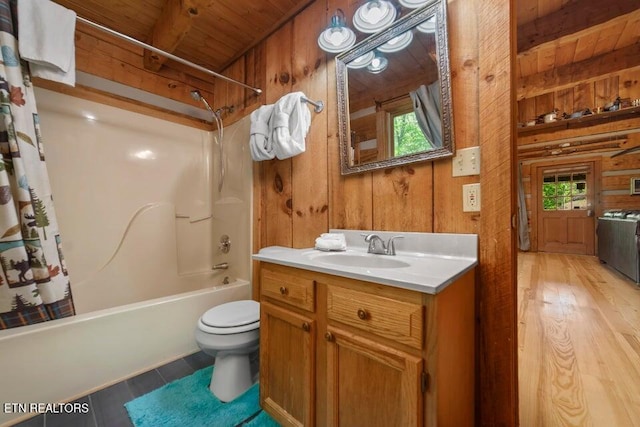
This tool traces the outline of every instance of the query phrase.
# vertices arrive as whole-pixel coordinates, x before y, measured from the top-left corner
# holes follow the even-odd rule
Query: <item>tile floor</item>
[[[214,359],[202,352],[198,352],[139,375],[78,399],[76,402],[89,403],[89,412],[85,414],[43,414],[17,424],[15,427],[133,427],[126,410],[123,405],[127,402],[160,387],[165,384],[188,375],[213,363]]]

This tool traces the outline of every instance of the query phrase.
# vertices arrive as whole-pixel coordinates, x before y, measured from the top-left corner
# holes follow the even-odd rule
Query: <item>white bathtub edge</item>
[[[238,281],[230,284],[100,311],[44,324],[23,327],[27,331],[19,331],[2,337],[0,341],[0,366],[5,367],[0,390],[0,403],[57,403],[71,400],[199,350],[193,335],[199,315],[213,306],[230,301],[251,298],[251,287],[248,281]],[[7,413],[0,409],[0,425],[10,425],[18,419],[24,418],[24,414]]]

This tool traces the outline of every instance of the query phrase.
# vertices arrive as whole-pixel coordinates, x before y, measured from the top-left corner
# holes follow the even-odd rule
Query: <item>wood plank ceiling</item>
[[[520,121],[524,123],[542,112],[556,108],[570,114],[580,108],[593,108],[612,100],[610,90],[623,96],[637,94],[637,90],[632,88],[640,78],[640,0],[613,0],[606,2],[599,0],[517,0],[517,92]],[[555,123],[538,126],[518,138],[518,153],[520,159],[550,158],[559,155],[618,151],[631,152],[640,147],[640,139],[637,134],[617,132],[618,124],[589,127],[591,133],[605,132],[592,138],[585,137],[579,120],[571,124],[575,129],[562,132],[545,133],[545,127],[553,127]],[[626,77],[625,82],[617,83],[621,71]],[[598,115],[584,118],[585,126]],[[599,89],[594,98],[593,83]],[[625,127],[631,127],[635,121],[628,121]],[[618,84],[628,88],[623,91]]]
[[[149,42],[188,60],[220,72],[250,48],[262,40],[313,0],[114,0],[56,0],[59,4],[74,10],[81,16],[142,41]],[[640,66],[640,4],[638,0],[517,0],[518,50],[517,61],[518,99],[535,96],[564,81],[563,76],[584,72],[585,68],[599,67],[597,74]],[[147,53],[144,67],[157,71],[164,60],[149,58]],[[346,12],[349,17],[362,0],[351,0]]]
[[[59,4],[75,11],[78,15],[141,41],[151,44],[185,59],[216,71],[220,72],[249,49],[265,38],[293,15],[309,4],[311,0],[136,0],[54,0]],[[145,67],[158,70],[159,65],[151,65],[152,59],[145,57]]]
[[[571,77],[579,77],[587,76],[594,78],[605,76],[621,70],[640,66],[640,2],[636,0],[517,0],[518,41],[517,76],[520,80],[518,87],[518,99],[529,98],[562,86],[571,84]]]

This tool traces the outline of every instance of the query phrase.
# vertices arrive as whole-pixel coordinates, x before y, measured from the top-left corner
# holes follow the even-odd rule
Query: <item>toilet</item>
[[[258,302],[251,300],[240,300],[219,305],[205,312],[199,319],[195,334],[197,344],[204,353],[215,357],[215,363],[212,378],[210,384],[210,390],[221,402],[229,402],[247,390],[254,383],[251,372],[250,355],[256,351],[259,347],[260,306]]]

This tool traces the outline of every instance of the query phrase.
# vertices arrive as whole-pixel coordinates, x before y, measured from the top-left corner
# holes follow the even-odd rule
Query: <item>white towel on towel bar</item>
[[[311,121],[311,117],[309,109],[306,102],[302,102],[301,98],[306,97],[303,92],[295,92],[282,96],[274,105],[274,110],[269,122],[269,126],[271,130],[271,137],[276,157],[279,159],[284,159],[292,157],[305,151],[305,139],[308,132]]]
[[[19,36],[18,37],[20,57],[30,62],[30,69],[33,76],[60,82],[75,87],[75,44],[74,40],[76,19],[76,13],[48,0],[19,0],[18,5]]]
[[[275,156],[272,142],[270,138],[270,132],[269,121],[275,106],[271,104],[262,106],[251,113],[250,140],[250,150],[252,158],[255,161],[269,160],[274,158]]]

